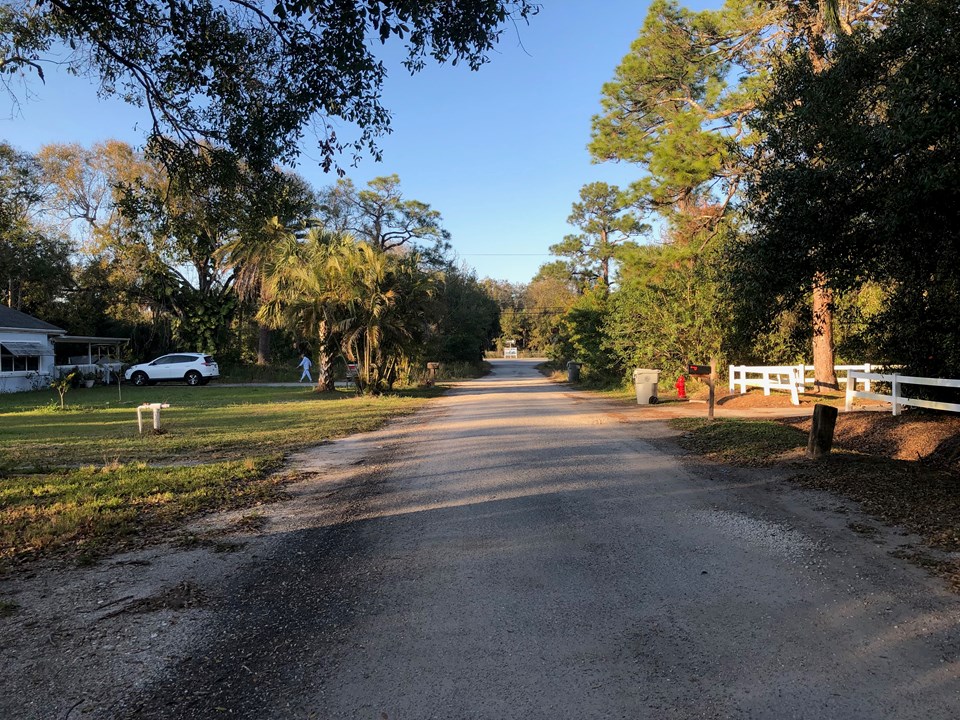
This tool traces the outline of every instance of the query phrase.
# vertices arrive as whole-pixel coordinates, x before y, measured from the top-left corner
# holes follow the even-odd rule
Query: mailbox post
[[[712,359],[710,365],[700,364],[689,364],[689,374],[693,376],[706,377],[709,389],[708,412],[708,419],[712,421],[714,417],[715,391],[715,359]]]
[[[346,380],[352,380],[357,391],[360,392],[362,388],[360,380],[358,365],[355,363],[346,363]]]

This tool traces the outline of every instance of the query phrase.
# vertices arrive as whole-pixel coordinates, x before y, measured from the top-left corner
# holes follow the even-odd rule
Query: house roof
[[[64,330],[25,313],[0,305],[0,329],[29,330],[33,330],[50,334],[64,334]]]
[[[129,342],[129,338],[106,337],[100,336],[84,336],[62,335],[51,339],[56,344],[89,344],[95,346],[115,346]]]

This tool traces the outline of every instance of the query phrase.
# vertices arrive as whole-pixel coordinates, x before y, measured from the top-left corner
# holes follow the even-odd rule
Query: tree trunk
[[[833,292],[826,284],[826,279],[821,272],[814,277],[813,292],[813,352],[815,383],[817,391],[826,388],[838,390],[839,386],[835,371],[833,332],[834,299]]]
[[[319,392],[325,392],[332,391],[334,387],[332,373],[332,355],[329,348],[330,340],[330,336],[329,329],[325,321],[320,324],[318,335],[317,380],[316,390]]]
[[[258,327],[258,344],[257,365],[265,365],[269,363],[270,359],[270,350],[271,332],[270,328],[261,324]]]
[[[267,365],[270,361],[270,352],[271,332],[270,328],[263,324],[258,324],[258,346],[257,365]],[[261,277],[259,290],[260,306],[269,301],[269,294],[267,290],[266,284]]]

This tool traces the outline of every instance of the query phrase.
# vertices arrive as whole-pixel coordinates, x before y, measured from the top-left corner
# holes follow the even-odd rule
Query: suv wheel
[[[191,386],[197,386],[201,384],[202,378],[201,374],[195,370],[191,370],[186,373],[185,378],[186,383]]]
[[[147,375],[143,371],[139,371],[134,373],[131,379],[132,383],[137,386],[144,386],[148,384],[149,379]]]

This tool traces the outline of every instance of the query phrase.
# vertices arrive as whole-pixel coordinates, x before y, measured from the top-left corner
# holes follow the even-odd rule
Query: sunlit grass
[[[359,397],[346,393],[317,394],[306,388],[192,388],[172,387],[124,388],[123,401],[116,400],[116,388],[81,389],[67,395],[79,411],[50,411],[45,403],[47,393],[29,393],[0,397],[0,470],[46,469],[51,466],[117,462],[217,459],[238,459],[251,454],[287,450],[378,427],[387,418],[412,412],[436,392],[415,392],[377,397]],[[162,434],[138,433],[136,406],[143,402],[168,402],[172,407],[161,411]],[[144,417],[149,426],[149,412]]]
[[[347,393],[316,394],[309,388],[243,388],[163,386],[140,388],[124,387],[119,400],[116,388],[77,389],[67,394],[68,412],[50,408],[50,393],[40,392],[0,396],[0,561],[62,549],[96,553],[128,538],[143,536],[198,512],[217,508],[246,506],[278,496],[280,479],[270,476],[285,452],[377,428],[390,418],[415,411],[441,390],[415,391],[379,397],[362,397]],[[171,407],[161,411],[162,434],[138,433],[136,407],[143,402],[169,402]]]
[[[46,474],[13,475],[0,480],[0,559],[8,560],[18,556],[43,553],[66,546],[94,551],[104,544],[147,533],[205,509],[242,506],[275,498],[280,493],[280,479],[269,477],[269,471],[277,466],[281,456],[269,455],[238,461],[221,462],[185,467],[153,467],[140,463],[99,468],[91,466]]]

